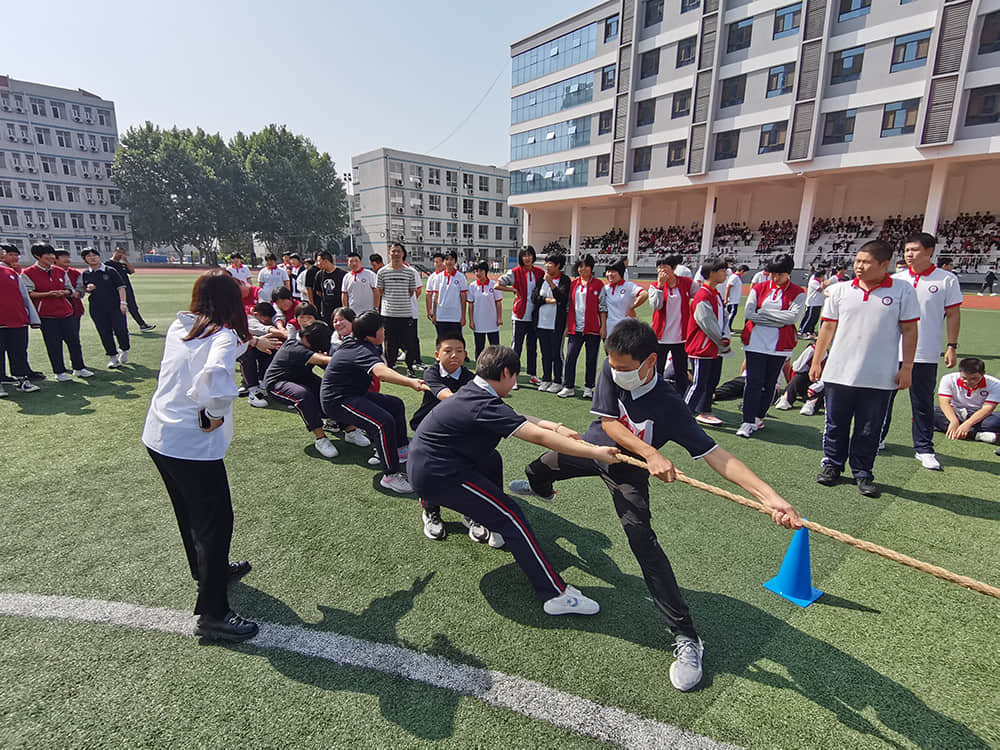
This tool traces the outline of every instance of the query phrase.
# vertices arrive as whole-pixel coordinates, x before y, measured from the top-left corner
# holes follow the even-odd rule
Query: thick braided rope
[[[814,522],[803,520],[803,526],[811,530],[869,553],[881,556],[893,561],[977,592],[1000,599],[1000,589],[971,578],[956,574],[941,567],[929,564],[874,543],[859,539],[837,530],[826,527]],[[696,488],[770,515],[769,510],[761,503],[689,477],[680,471],[676,471],[677,480]],[[647,464],[643,461],[621,453],[619,458],[622,462],[648,470]]]

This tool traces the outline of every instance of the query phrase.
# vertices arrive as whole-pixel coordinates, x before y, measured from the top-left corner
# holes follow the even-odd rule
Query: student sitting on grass
[[[934,425],[936,430],[945,433],[949,439],[972,439],[989,443],[996,443],[1000,432],[1000,416],[994,412],[1000,399],[1000,379],[986,375],[985,364],[981,358],[969,357],[959,361],[959,372],[946,374],[941,380],[938,389],[939,404],[935,409]]]
[[[682,692],[693,689],[701,681],[703,647],[669,562],[652,528],[649,495],[649,476],[671,483],[676,478],[673,464],[658,451],[669,440],[684,447],[695,460],[701,458],[721,476],[743,488],[770,509],[773,521],[791,529],[802,525],[797,511],[741,462],[711,439],[697,424],[675,389],[657,375],[657,337],[651,326],[636,320],[623,320],[606,338],[607,357],[599,377],[591,412],[598,417],[583,436],[584,442],[618,449],[646,461],[649,471],[624,463],[608,463],[553,449],[529,465],[525,472],[529,479],[512,481],[509,489],[516,494],[554,500],[554,481],[587,476],[599,476],[609,489],[615,508],[655,604],[675,636],[674,663],[670,669],[671,683]]]
[[[288,334],[274,326],[275,309],[270,303],[262,302],[255,305],[251,314],[248,318],[248,328],[253,336],[260,338],[269,349],[248,348],[238,359],[242,377],[242,384],[238,395],[246,395],[249,405],[258,408],[266,408],[268,404],[265,391],[261,385],[261,381],[271,361],[274,353]]]
[[[488,346],[478,359],[475,378],[452,396],[434,407],[417,429],[410,450],[410,472],[414,488],[426,502],[447,507],[481,521],[502,535],[515,560],[530,580],[547,614],[597,614],[599,605],[562,580],[536,541],[533,531],[520,508],[502,489],[502,459],[496,448],[501,439],[513,436],[551,449],[598,462],[615,462],[618,451],[612,447],[588,446],[575,439],[580,436],[563,425],[516,413],[502,398],[510,394],[520,370],[519,358],[514,350],[500,346]]]
[[[423,395],[423,402],[410,420],[411,429],[416,430],[425,417],[441,402],[451,397],[474,378],[473,374],[463,366],[466,356],[465,343],[461,336],[446,332],[437,338],[435,356],[438,366],[425,369],[424,380],[428,389]],[[431,504],[421,499],[423,532],[430,540],[442,540],[448,535],[440,516],[440,506]],[[488,543],[491,547],[500,548],[505,544],[501,534],[493,533],[482,524],[465,515],[462,522],[468,529],[469,538],[478,543]]]

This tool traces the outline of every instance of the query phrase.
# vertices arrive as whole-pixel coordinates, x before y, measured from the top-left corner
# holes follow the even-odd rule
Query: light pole
[[[349,231],[351,247],[351,252],[355,253],[353,221],[353,199],[354,195],[353,190],[353,175],[349,172],[343,172],[343,179],[348,187],[349,209]]]

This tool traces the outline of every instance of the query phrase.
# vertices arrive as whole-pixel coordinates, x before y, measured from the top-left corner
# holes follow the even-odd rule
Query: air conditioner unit
[[[43,228],[47,227],[47,223],[43,221],[44,222],[39,222],[38,225],[39,227]]]
[[[458,218],[458,213],[453,211],[450,215],[451,215],[451,218]]]
[[[30,227],[28,228],[34,227],[34,223],[30,222],[26,222],[26,227]]]
[[[13,135],[9,135],[8,137],[10,141],[15,142],[16,142],[17,138]]]
[[[73,117],[74,121],[79,122],[81,121],[81,117],[77,115]]]
[[[10,111],[10,106],[8,105],[3,105],[2,108],[5,111]]]
[[[415,213],[418,215],[423,215],[423,210],[419,208],[415,210]]]
[[[35,234],[33,233],[28,233],[28,237],[30,238],[34,238],[35,236]]]
[[[422,181],[418,180],[417,180],[415,184],[417,188],[422,188]]]
[[[90,176],[91,175],[87,172],[83,172],[82,175],[83,178],[89,178]]]
[[[29,197],[27,193],[21,193],[20,196],[23,200],[27,200],[30,198]]]
[[[40,236],[44,239],[48,239],[50,235],[46,233],[44,233]]]
[[[394,184],[398,186],[402,186],[403,185],[403,181],[400,179],[394,179]]]
[[[468,191],[468,195],[474,195],[474,190],[471,188],[469,188]]]
[[[458,188],[456,187],[452,187],[451,189],[452,193],[453,193],[457,194],[458,190]]]
[[[21,165],[17,164],[14,165],[14,170],[18,172],[22,171],[22,169]]]
[[[30,165],[27,169],[29,173],[35,173],[36,171],[37,170],[33,167],[30,167]]]
[[[103,239],[104,238],[106,240],[110,239],[110,235],[104,235]]]
[[[84,145],[80,145],[79,147],[81,151],[86,151],[87,149],[88,148]]]
[[[419,242],[423,242],[424,238],[422,235],[418,235],[415,239]]]
[[[98,150],[96,146],[91,146],[90,149],[92,152],[96,152]]]
[[[398,207],[396,210],[397,213],[402,214],[404,211],[405,210],[401,207]]]
[[[87,118],[86,121],[86,123],[91,124],[93,123],[93,120],[91,118]]]
[[[456,238],[452,238],[451,243],[454,244],[458,244],[458,239]]]
[[[103,176],[100,174],[102,173],[95,173],[94,177],[99,180],[103,179]]]
[[[22,136],[21,141],[24,143],[28,143],[30,142],[30,138]]]
[[[107,202],[103,199],[99,199],[98,202],[101,205],[105,205],[106,203]]]
[[[24,113],[24,109],[21,107],[17,107],[16,110],[19,113]]]
[[[90,204],[94,204],[94,199],[90,198],[86,201]]]
[[[36,194],[33,196],[34,200],[40,201],[42,200],[42,196],[40,194]]]

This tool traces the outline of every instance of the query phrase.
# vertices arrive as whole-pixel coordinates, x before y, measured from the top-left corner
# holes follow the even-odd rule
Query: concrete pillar
[[[716,211],[718,195],[718,187],[714,184],[708,185],[705,204],[703,224],[703,232],[701,244],[700,261],[703,261],[712,254],[712,249],[714,241],[714,235],[716,224]]]
[[[794,251],[794,263],[796,268],[805,268],[805,254],[808,249],[815,207],[819,184],[817,178],[805,178]]]
[[[572,268],[572,265],[579,256],[579,252],[581,237],[581,216],[582,210],[580,204],[574,204],[572,210],[570,237],[569,258],[569,262],[566,268]]]
[[[631,202],[628,249],[628,262],[630,266],[634,266],[637,262],[638,242],[639,233],[642,228],[641,218],[642,212],[642,197],[632,197]]]
[[[924,212],[923,231],[932,234],[936,234],[940,218],[948,177],[950,163],[943,160],[934,161],[933,170]]]
[[[523,245],[527,246],[529,245],[534,246],[534,235],[530,219],[530,213],[526,208],[522,208]],[[540,252],[541,248],[536,248],[536,251]]]

